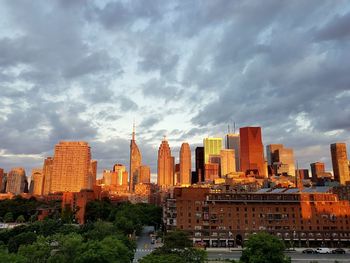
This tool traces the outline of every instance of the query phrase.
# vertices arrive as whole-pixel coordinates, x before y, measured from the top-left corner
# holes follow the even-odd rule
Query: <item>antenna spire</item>
[[[133,122],[133,129],[132,136],[132,140],[135,141],[135,119]]]

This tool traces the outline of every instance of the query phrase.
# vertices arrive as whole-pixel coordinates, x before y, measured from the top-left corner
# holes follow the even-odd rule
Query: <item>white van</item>
[[[318,248],[314,251],[317,253],[322,254],[330,254],[331,252],[332,251],[328,248]]]

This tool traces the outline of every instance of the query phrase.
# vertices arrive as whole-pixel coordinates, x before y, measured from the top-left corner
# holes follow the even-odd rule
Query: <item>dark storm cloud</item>
[[[146,96],[158,98],[163,99],[166,101],[172,100],[180,98],[183,93],[183,91],[182,87],[176,84],[169,84],[163,79],[156,78],[152,78],[145,83],[144,84],[142,88],[142,92],[144,96]]]
[[[336,14],[334,18],[328,23],[315,33],[315,38],[321,40],[334,40],[338,39],[349,38],[350,36],[350,26],[349,28],[350,20],[350,12],[347,13],[343,15]]]

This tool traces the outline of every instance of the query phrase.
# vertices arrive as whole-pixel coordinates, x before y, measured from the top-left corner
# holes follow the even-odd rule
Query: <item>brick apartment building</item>
[[[243,244],[249,235],[261,231],[266,231],[279,237],[291,246],[317,246],[326,245],[332,247],[350,245],[350,208],[349,201],[339,200],[337,195],[329,192],[327,187],[301,190],[296,188],[262,189],[256,192],[241,192],[195,187],[175,188],[173,193],[169,195],[164,207],[164,224],[168,230],[179,229],[189,232],[194,242],[202,245],[214,247],[231,247]]]

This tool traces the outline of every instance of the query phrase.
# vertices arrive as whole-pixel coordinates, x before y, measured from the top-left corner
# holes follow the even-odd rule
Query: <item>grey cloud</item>
[[[350,26],[349,28],[350,20],[350,12],[347,13],[343,15],[341,15],[337,14],[331,21],[319,29],[315,34],[315,38],[318,40],[335,40],[339,39],[348,38],[350,35]]]
[[[122,111],[133,111],[138,109],[138,105],[131,99],[125,96],[119,96],[118,99],[120,103],[120,107]]]
[[[183,91],[181,86],[168,84],[164,79],[162,79],[152,78],[143,85],[142,91],[144,96],[146,96],[160,98],[164,99],[166,101],[173,100],[178,98],[182,95]]]
[[[140,125],[143,129],[148,129],[155,125],[162,120],[162,117],[159,115],[155,115],[151,116],[147,118],[143,119],[143,120]]]

